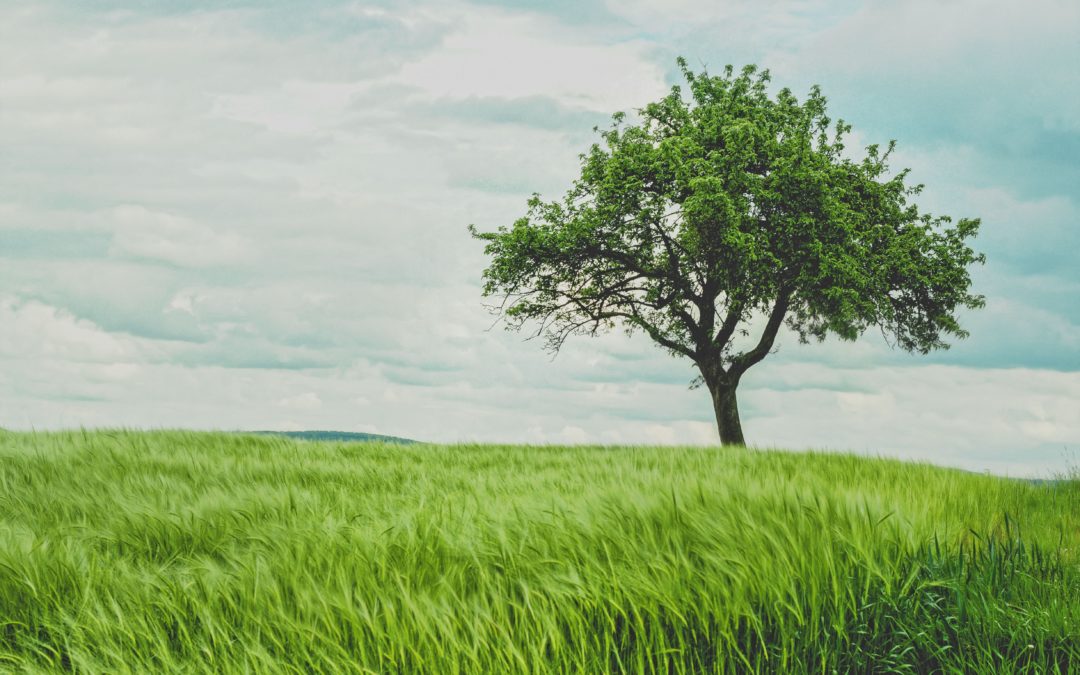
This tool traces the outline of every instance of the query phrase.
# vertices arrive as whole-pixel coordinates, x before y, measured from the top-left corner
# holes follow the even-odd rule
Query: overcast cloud
[[[1070,0],[853,3],[816,1],[538,2],[134,2],[94,1],[3,3],[0,21],[0,426],[14,429],[101,426],[371,431],[439,442],[717,443],[706,393],[687,390],[691,367],[622,334],[570,341],[556,360],[520,335],[491,329],[480,295],[481,247],[465,233],[470,222],[485,230],[513,222],[533,191],[555,198],[569,185],[596,124],[655,99],[676,82],[675,56],[684,55],[695,68],[754,62],[770,68],[775,82],[801,92],[818,82],[830,100],[830,112],[853,123],[858,143],[900,141],[895,163],[927,186],[921,204],[936,213],[983,218],[979,247],[990,260],[975,276],[988,307],[964,318],[972,336],[951,350],[922,358],[894,352],[873,332],[855,344],[797,345],[791,338],[743,380],[741,403],[748,438],[756,445],[853,450],[1018,475],[1045,475],[1076,462],[1080,451],[1080,69],[1080,5]]]

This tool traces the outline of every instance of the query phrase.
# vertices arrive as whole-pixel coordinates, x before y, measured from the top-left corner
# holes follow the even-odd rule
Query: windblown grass
[[[102,431],[46,434],[0,433],[0,669],[21,672],[426,672],[430,673],[653,672],[1064,672],[1080,670],[1080,487],[1075,480],[1043,486],[922,465],[835,455],[692,448],[511,447],[306,443],[277,438],[203,433]]]

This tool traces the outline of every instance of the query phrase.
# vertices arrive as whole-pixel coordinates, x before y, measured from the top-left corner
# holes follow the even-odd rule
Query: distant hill
[[[357,432],[350,432],[319,430],[291,431],[276,431],[259,430],[239,432],[264,435],[277,435],[302,440],[330,442],[380,442],[404,444],[414,444],[419,442],[414,440],[392,436]]]

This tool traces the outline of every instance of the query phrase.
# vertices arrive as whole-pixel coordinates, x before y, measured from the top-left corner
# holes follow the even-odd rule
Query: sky
[[[639,335],[571,339],[554,360],[537,341],[495,327],[480,292],[485,255],[466,227],[493,230],[522,216],[530,193],[557,199],[570,185],[597,126],[661,97],[679,80],[676,58],[682,54],[696,71],[757,63],[799,95],[820,84],[832,114],[854,125],[850,147],[898,140],[893,165],[927,186],[918,203],[931,213],[983,219],[976,246],[989,260],[974,271],[974,291],[986,295],[987,307],[961,315],[970,338],[924,358],[892,350],[874,330],[856,342],[802,345],[782,333],[776,352],[743,377],[739,401],[748,443],[758,447],[855,451],[1018,476],[1046,476],[1080,464],[1080,5],[1074,0],[908,0],[865,3],[809,0],[414,1],[368,2],[42,0],[0,3],[0,426],[13,430],[96,427],[363,431],[440,442],[717,444],[708,393],[687,388],[695,372]]]

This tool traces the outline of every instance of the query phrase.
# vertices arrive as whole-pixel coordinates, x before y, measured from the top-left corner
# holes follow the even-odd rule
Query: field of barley
[[[89,431],[54,433],[0,432],[0,671],[104,673],[242,672],[253,673],[639,673],[1078,672],[1080,663],[1080,480],[1036,484],[917,464],[836,454],[744,450],[733,448],[454,446],[311,442],[268,436],[186,432]]]

